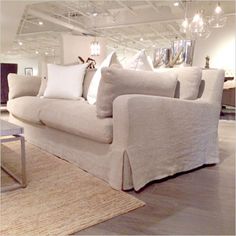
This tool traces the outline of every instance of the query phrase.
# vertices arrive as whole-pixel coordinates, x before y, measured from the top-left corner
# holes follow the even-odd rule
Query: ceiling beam
[[[184,19],[182,18],[172,18],[174,19],[165,20],[161,20],[147,21],[141,22],[131,23],[116,25],[111,25],[96,27],[96,29],[113,29],[129,27],[135,26],[148,25],[161,23],[165,23],[180,22]],[[236,14],[234,13],[227,13],[223,15],[227,16],[235,16]],[[193,19],[189,17],[188,19],[190,20]],[[204,17],[208,17],[210,16],[206,16]]]
[[[171,40],[169,39],[168,38],[164,36],[150,25],[149,26],[149,27],[156,35],[169,42]]]
[[[180,39],[184,39],[183,35],[181,35],[181,34],[173,25],[169,24],[167,24],[167,28],[171,30],[176,36],[177,37]]]
[[[154,3],[149,0],[147,0],[145,1],[149,4],[148,5],[152,7],[152,8],[156,13],[160,13],[157,7]]]
[[[42,12],[37,11],[32,9],[29,9],[27,13],[39,18],[43,19],[50,22],[61,26],[77,32],[78,32],[83,35],[84,34],[91,34],[91,32],[84,29],[84,28],[72,25],[72,24],[64,22],[64,21],[57,19]]]
[[[127,10],[132,14],[136,16],[137,15],[135,11],[130,7],[129,7],[123,2],[119,0],[116,0],[117,3],[121,6]]]
[[[63,6],[67,8],[73,12],[81,14],[82,16],[89,17],[87,14],[82,11],[78,9],[78,7],[75,8],[68,5],[68,2],[61,2],[59,1],[58,3]]]

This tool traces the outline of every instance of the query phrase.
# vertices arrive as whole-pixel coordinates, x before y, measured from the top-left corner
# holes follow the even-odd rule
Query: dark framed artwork
[[[29,67],[24,69],[25,71],[25,75],[28,76],[33,76],[33,68],[32,67]]]

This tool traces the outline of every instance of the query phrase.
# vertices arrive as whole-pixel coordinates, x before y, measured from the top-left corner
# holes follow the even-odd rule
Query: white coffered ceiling
[[[185,38],[184,34],[180,33],[179,28],[185,12],[185,1],[153,1],[149,0],[143,1],[137,1],[131,0],[127,1],[117,0],[79,0],[75,1],[57,1],[39,2],[27,5],[22,18],[19,24],[18,30],[13,47],[8,53],[11,54],[35,54],[35,52],[52,54],[56,55],[60,54],[60,33],[70,33],[78,35],[85,35],[102,36],[108,38],[108,47],[113,48],[139,49],[142,48],[150,49],[155,45],[163,46],[168,45],[170,41],[176,38]],[[192,17],[197,10],[203,9],[205,17],[211,15],[218,1],[197,1],[193,0],[188,2],[188,17]],[[235,5],[234,1],[221,1],[221,5],[225,13],[229,15],[235,14]],[[178,2],[179,6],[174,6],[174,2]],[[44,25],[39,25],[40,20]],[[18,44],[22,41],[22,45]]]

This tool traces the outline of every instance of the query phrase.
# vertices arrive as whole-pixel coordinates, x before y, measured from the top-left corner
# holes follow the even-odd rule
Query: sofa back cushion
[[[41,81],[41,77],[35,76],[27,76],[10,73],[9,75],[8,73],[8,84],[10,89],[9,91],[8,98],[11,99],[28,95],[29,96],[36,96],[39,90],[40,85]]]
[[[83,96],[86,100],[87,98],[88,90],[92,79],[96,71],[96,69],[87,69],[85,75],[83,85]]]
[[[199,93],[199,89],[202,77],[202,69],[199,67],[180,67],[178,68],[168,68],[156,69],[155,72],[160,72],[160,71],[164,72],[171,71],[175,72],[178,76],[178,78],[177,76],[178,82],[176,87],[175,98],[185,99],[189,100],[193,100],[197,99]]]
[[[224,80],[225,76],[225,72],[224,70],[216,69],[203,69],[202,72],[202,79],[199,90],[199,95],[197,96],[203,100],[216,105],[220,107],[221,105],[221,101],[223,89]]]
[[[97,116],[100,118],[111,117],[113,112],[112,111],[113,102],[115,98],[121,95],[128,94],[141,94],[161,96],[170,97],[174,97],[177,80],[177,74],[170,72],[160,72],[138,71],[123,69],[116,67],[109,68],[102,68],[102,78],[100,82],[98,93],[96,106],[97,110]]]
[[[115,52],[112,52],[107,56],[99,67],[96,71],[90,82],[87,94],[86,100],[87,100],[89,104],[95,104],[96,102],[98,90],[99,85],[101,78],[101,69],[104,67],[108,67],[112,65],[112,64],[116,64],[120,65],[120,63],[117,58],[117,56]]]
[[[183,67],[181,68],[174,68],[173,71],[177,73],[178,77],[178,82],[175,97],[177,98],[191,100],[197,99],[202,76],[202,69],[199,67]]]

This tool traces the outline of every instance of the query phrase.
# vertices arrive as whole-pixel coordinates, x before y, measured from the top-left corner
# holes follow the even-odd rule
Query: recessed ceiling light
[[[174,2],[173,6],[174,5],[175,6],[179,6],[179,2]]]
[[[43,22],[41,21],[38,22],[39,25],[43,25]]]
[[[98,14],[99,13],[95,12],[91,14],[94,16],[95,18]]]
[[[39,54],[39,52],[37,51],[34,52],[37,54]]]
[[[48,55],[48,52],[45,52],[45,55]]]
[[[20,40],[18,43],[21,47],[23,44]]]
[[[141,41],[145,40],[141,37],[140,40]]]

